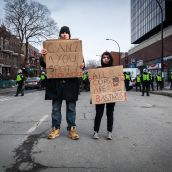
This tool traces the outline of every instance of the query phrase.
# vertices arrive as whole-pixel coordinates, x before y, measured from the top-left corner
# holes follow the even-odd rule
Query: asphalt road
[[[81,138],[77,141],[74,141],[69,138],[66,130],[65,111],[65,101],[62,108],[63,118],[60,137],[53,140],[48,140],[47,136],[51,128],[51,101],[44,101],[44,91],[26,92],[25,97],[15,97],[12,95],[0,95],[0,172],[18,172],[22,171],[33,172],[91,172],[163,172],[172,172],[172,117],[172,98],[164,96],[151,94],[152,95],[142,97],[139,92],[128,92],[128,101],[124,102],[116,103],[114,115],[113,141],[106,140],[106,118],[105,113],[102,121],[100,131],[100,139],[96,140],[92,139],[95,110],[94,105],[89,104],[90,100],[90,92],[82,92],[77,103],[77,128]]]

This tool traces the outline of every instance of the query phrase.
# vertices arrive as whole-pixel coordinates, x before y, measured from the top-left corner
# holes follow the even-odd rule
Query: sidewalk
[[[167,96],[172,97],[172,90],[170,90],[170,86],[166,86],[163,90],[160,90],[150,91],[150,93],[154,94]]]
[[[160,90],[150,91],[150,93],[160,95],[172,97],[172,90],[162,89],[164,90]]]
[[[166,86],[162,89],[164,90],[156,90],[156,88],[154,88],[154,91],[150,90],[149,92],[152,94],[160,95],[172,97],[172,89],[171,91],[170,86]],[[136,91],[135,88],[135,87],[131,90],[135,92]]]
[[[13,86],[15,87],[5,88],[0,88],[0,94],[7,94],[16,92],[17,86]]]

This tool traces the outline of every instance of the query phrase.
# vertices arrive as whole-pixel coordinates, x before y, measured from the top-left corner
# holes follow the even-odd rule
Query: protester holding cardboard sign
[[[98,134],[101,121],[104,111],[105,104],[106,106],[107,124],[107,131],[108,131],[107,135],[107,139],[110,139],[111,141],[112,137],[113,121],[113,115],[115,103],[114,102],[112,103],[106,103],[100,104],[96,104],[96,114],[94,122],[94,133],[93,138],[98,140],[99,136]],[[102,68],[107,67],[108,67],[112,66],[113,62],[113,60],[112,55],[108,52],[104,52],[101,57],[101,66]]]
[[[69,137],[74,140],[80,139],[76,130],[76,126],[75,122],[76,116],[76,101],[78,100],[79,86],[79,82],[78,78],[80,72],[78,68],[82,61],[81,54],[81,48],[79,47],[80,43],[76,42],[74,43],[69,41],[71,36],[70,31],[68,26],[62,26],[59,35],[60,40],[52,40],[48,41],[48,39],[44,44],[44,48],[41,52],[42,56],[40,59],[40,65],[45,68],[46,68],[47,72],[47,77],[45,99],[48,100],[52,100],[52,130],[48,136],[49,139],[54,139],[60,135],[60,129],[62,114],[61,116],[61,111],[62,101],[66,99],[66,120],[68,125],[67,129],[69,132]],[[73,64],[73,68],[71,67]],[[73,69],[73,73],[71,72]],[[67,43],[70,42],[70,44]],[[82,70],[81,73],[82,75]]]

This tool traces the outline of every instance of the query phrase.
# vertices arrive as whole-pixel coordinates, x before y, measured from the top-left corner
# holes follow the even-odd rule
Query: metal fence
[[[7,88],[12,87],[16,85],[16,81],[14,80],[0,80],[0,88]]]

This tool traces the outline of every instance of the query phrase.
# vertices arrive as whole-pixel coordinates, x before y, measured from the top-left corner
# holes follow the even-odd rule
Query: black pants
[[[149,91],[151,87],[152,91],[154,91],[154,85],[152,81],[150,81],[150,86]]]
[[[107,131],[112,132],[113,126],[113,115],[115,103],[106,103],[106,107],[107,123]],[[104,111],[105,104],[100,104],[96,105],[96,114],[94,122],[94,131],[99,132],[100,125],[101,121]]]
[[[160,90],[162,90],[162,81],[157,81],[157,91],[160,87]]]
[[[138,86],[139,88],[140,93],[141,91],[141,83],[136,83],[135,87],[136,85],[136,92],[138,90]]]
[[[17,87],[17,91],[16,94],[17,96],[20,92],[22,96],[23,94],[24,96],[24,92],[23,83],[19,83]]]
[[[150,88],[149,82],[143,82],[142,85],[142,95],[143,97],[146,90],[147,96],[149,96],[149,86]]]
[[[125,85],[126,91],[129,91],[130,89],[129,85],[130,81],[129,80],[125,80]]]
[[[41,80],[41,89],[44,90],[46,85],[46,81],[45,80]]]

